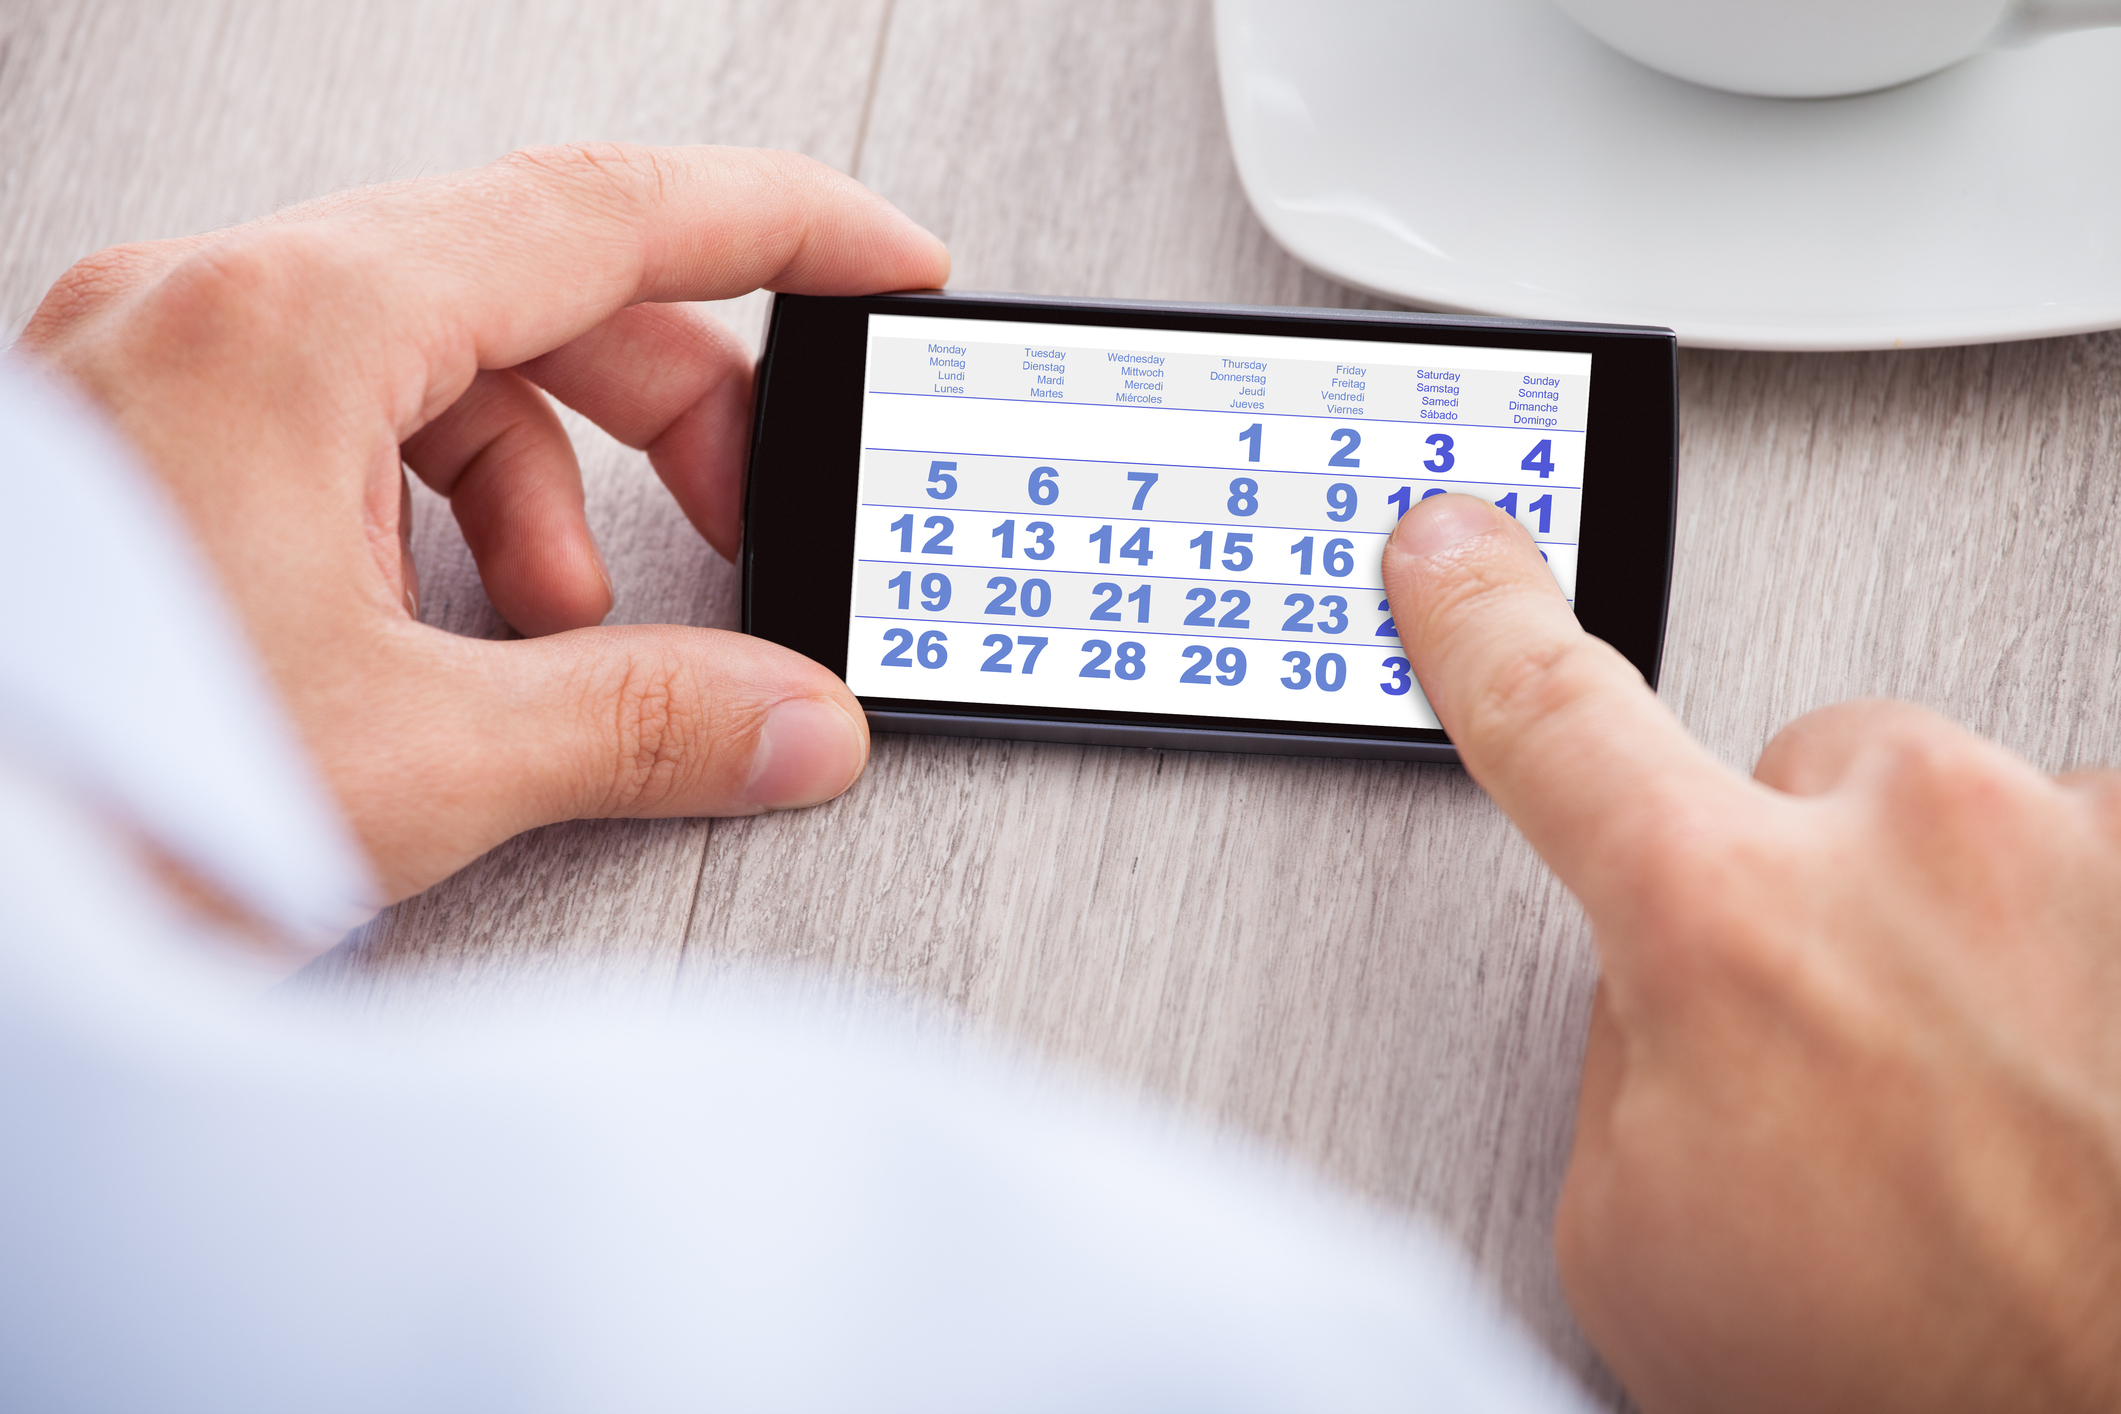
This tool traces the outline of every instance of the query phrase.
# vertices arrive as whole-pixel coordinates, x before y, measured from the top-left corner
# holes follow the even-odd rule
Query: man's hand
[[[676,627],[600,628],[612,590],[586,523],[578,465],[547,392],[647,454],[692,523],[725,556],[736,550],[751,399],[749,357],[727,330],[684,304],[766,288],[835,295],[941,285],[949,269],[942,245],[857,184],[799,156],[728,149],[605,147],[520,152],[479,171],[344,194],[216,235],[110,249],[75,266],[45,299],[22,343],[104,405],[166,481],[209,554],[393,899],[424,888],[523,828],[574,817],[739,814],[820,802],[848,788],[866,763],[868,731],[854,696],[824,668],[776,645],[728,632]],[[494,606],[528,641],[476,642],[419,625],[401,461],[451,501]]]
[[[1584,904],[1596,928],[1602,968],[1556,1242],[1564,1281],[1586,1330],[1645,1410],[1832,1410],[2113,1409],[2121,1402],[2121,778],[2109,772],[2055,780],[1924,710],[1887,702],[1850,703],[1801,718],[1770,743],[1749,782],[1703,753],[1618,654],[1581,631],[1525,531],[1482,501],[1453,495],[1424,501],[1401,522],[1384,555],[1385,584],[1415,671],[1470,770]]]

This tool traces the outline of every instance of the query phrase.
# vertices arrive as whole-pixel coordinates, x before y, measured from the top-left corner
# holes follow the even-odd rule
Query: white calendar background
[[[1573,600],[1590,365],[1587,354],[872,314],[870,320],[847,682],[864,696],[1394,727],[1436,727],[1394,631],[1380,576],[1382,546],[1404,508],[1441,489],[1483,496],[1525,523]]]

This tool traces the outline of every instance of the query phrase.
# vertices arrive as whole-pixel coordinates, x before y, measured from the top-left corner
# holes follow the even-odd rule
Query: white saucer
[[[1847,99],[1790,101],[1737,97],[1667,78],[1607,50],[1542,0],[1388,0],[1384,3],[1218,0],[1217,38],[1226,116],[1245,191],[1270,233],[1306,264],[1337,280],[1422,307],[1517,316],[1669,325],[1689,345],[1758,349],[1856,349],[1975,343],[2121,327],[2121,28],[2065,35],[2027,49],[1993,52],[1903,88]]]

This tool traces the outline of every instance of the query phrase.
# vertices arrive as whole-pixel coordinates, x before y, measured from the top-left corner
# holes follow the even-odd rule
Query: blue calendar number
[[[1182,654],[1192,665],[1181,673],[1178,681],[1183,684],[1209,684],[1211,663],[1216,672],[1212,682],[1234,687],[1243,681],[1247,665],[1244,651],[1232,645],[1213,652],[1207,645],[1194,644],[1184,647]]]
[[[1424,462],[1424,466],[1431,471],[1441,474],[1450,471],[1455,464],[1454,441],[1450,434],[1438,433],[1428,437],[1425,443],[1435,449],[1435,456]]]
[[[1396,656],[1385,659],[1383,666],[1394,675],[1390,680],[1379,685],[1386,695],[1402,696],[1409,693],[1412,685],[1411,666],[1408,659]]]
[[[1145,567],[1154,557],[1150,542],[1150,529],[1146,526],[1140,527],[1122,543],[1117,552],[1120,557],[1135,560],[1137,564]],[[1113,556],[1114,526],[1106,525],[1089,534],[1088,542],[1099,547],[1098,564],[1110,564]]]
[[[1040,561],[1051,558],[1054,552],[1054,528],[1049,522],[1031,521],[1023,527],[1029,541],[1024,550],[1025,558]],[[1005,519],[990,532],[990,537],[1001,540],[1000,558],[1014,558],[1017,525],[1014,519]]]
[[[981,665],[981,672],[1009,673],[1013,671],[1009,656],[1014,648],[1023,647],[1028,649],[1020,671],[1027,676],[1033,673],[1037,659],[1049,641],[1046,637],[1020,636],[1013,640],[1006,635],[992,634],[983,639],[983,646],[994,650]]]
[[[1234,571],[1242,571],[1250,567],[1253,561],[1253,553],[1250,547],[1254,535],[1249,532],[1226,532],[1224,536],[1224,556],[1221,562],[1225,568]],[[1214,544],[1214,531],[1204,531],[1189,542],[1187,547],[1199,551],[1199,569],[1209,570]]]
[[[1310,654],[1303,651],[1292,651],[1283,655],[1282,660],[1291,666],[1290,675],[1280,679],[1283,686],[1292,690],[1300,690],[1315,685],[1324,692],[1338,692],[1345,683],[1347,672],[1345,660],[1337,653],[1318,654],[1315,665]]]
[[[1327,541],[1321,560],[1326,573],[1332,577],[1345,577],[1351,573],[1354,566],[1352,553],[1353,541],[1343,538],[1334,538]],[[1306,577],[1312,575],[1315,546],[1315,537],[1307,536],[1288,547],[1299,559],[1298,572]]]
[[[954,529],[953,521],[944,515],[928,516],[922,523],[922,528],[935,532],[921,546],[921,553],[949,555],[955,552],[947,541]],[[891,523],[888,529],[900,535],[900,553],[911,553],[914,533],[914,516],[910,512]]]
[[[883,636],[886,643],[894,645],[880,661],[882,666],[911,667],[916,657],[920,666],[927,669],[941,668],[947,661],[947,635],[941,630],[929,630],[920,634],[917,643],[912,631],[902,628],[893,628],[885,631]]]
[[[951,582],[946,574],[930,573],[921,578],[920,587],[923,608],[932,613],[940,612],[948,606],[952,592]],[[898,595],[897,606],[902,612],[908,609],[913,587],[912,570],[906,570],[887,581],[887,588],[896,590]]]
[[[1552,439],[1541,439],[1521,461],[1521,470],[1536,471],[1541,478],[1549,477],[1555,468],[1552,456]]]
[[[1538,534],[1550,534],[1553,502],[1553,495],[1549,493],[1529,501],[1523,510],[1526,515],[1536,514],[1538,518]],[[1521,518],[1518,507],[1518,492],[1512,491],[1496,501],[1497,507],[1504,510],[1515,518]]]
[[[1398,507],[1398,515],[1402,517],[1408,513],[1415,499],[1412,488],[1408,486],[1401,486],[1387,497],[1388,502]],[[1425,500],[1431,497],[1446,494],[1443,488],[1433,488],[1422,493],[1418,499]]]
[[[935,460],[931,462],[928,477],[927,495],[938,500],[949,500],[958,490],[958,479],[950,473],[958,469],[958,463],[954,461]]]
[[[1333,467],[1360,468],[1360,460],[1353,455],[1361,445],[1361,432],[1354,428],[1339,428],[1330,435],[1332,440],[1342,445],[1328,460],[1327,465]]]
[[[1213,616],[1218,594],[1210,588],[1198,587],[1187,591],[1186,599],[1197,606],[1184,617],[1183,623],[1189,626],[1203,627],[1250,628],[1250,621],[1242,616],[1250,610],[1250,594],[1241,590],[1226,590],[1220,596],[1221,602],[1230,606],[1219,619]]]
[[[1092,586],[1092,593],[1100,597],[1100,603],[1092,608],[1089,617],[1092,621],[1118,622],[1123,619],[1118,607],[1123,599],[1122,586],[1112,582],[1101,582]],[[1124,601],[1135,605],[1137,610],[1136,622],[1145,624],[1149,620],[1152,586],[1144,584],[1137,587],[1132,593],[1124,595]]]
[[[1092,656],[1079,672],[1080,677],[1109,679],[1114,676],[1127,681],[1139,680],[1146,672],[1144,644],[1132,641],[1123,641],[1118,644],[1116,652],[1112,644],[1102,639],[1091,639],[1082,644],[1082,651]]]
[[[996,576],[987,581],[987,589],[999,591],[986,606],[984,612],[991,615],[1016,616],[1020,607],[1024,617],[1043,618],[1051,607],[1052,591],[1047,581],[1034,578],[1024,580],[1020,589],[1016,580],[1006,576]]]
[[[1060,491],[1055,467],[1042,466],[1034,469],[1028,477],[1027,492],[1031,501],[1040,506],[1050,505],[1057,501]]]

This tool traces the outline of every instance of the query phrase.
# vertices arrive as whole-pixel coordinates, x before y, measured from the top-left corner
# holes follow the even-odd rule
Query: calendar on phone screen
[[[1399,642],[1380,576],[1382,546],[1398,518],[1423,497],[1450,491],[1482,496],[1525,525],[1573,602],[1591,363],[1588,353],[869,314],[846,680],[857,693],[874,697],[1410,728],[1437,727]]]

